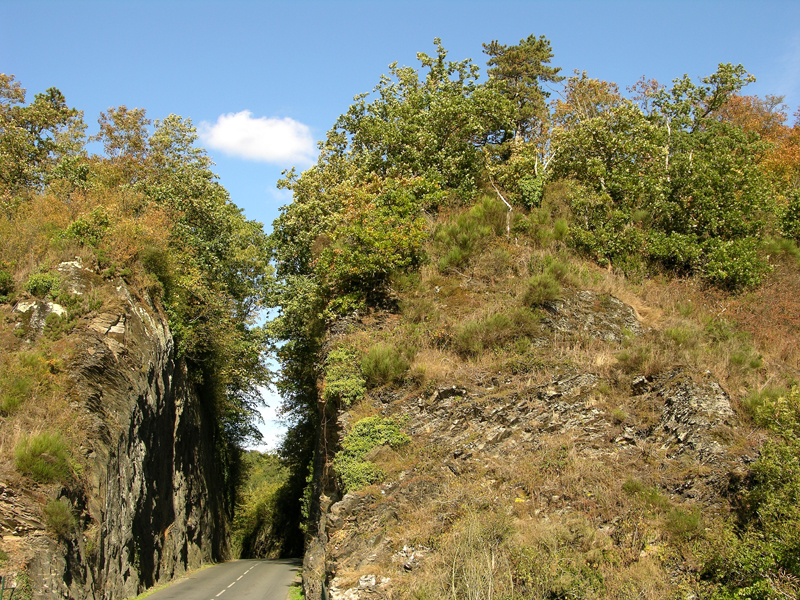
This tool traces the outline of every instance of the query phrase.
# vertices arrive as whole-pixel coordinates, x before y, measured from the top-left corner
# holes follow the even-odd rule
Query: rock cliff
[[[17,578],[17,586],[29,586],[33,598],[117,599],[131,597],[200,565],[228,558],[228,516],[217,490],[223,489],[214,455],[216,429],[184,362],[176,359],[174,343],[165,315],[151,298],[135,296],[121,279],[108,283],[76,261],[59,265],[72,295],[101,297],[100,307],[81,318],[71,333],[65,390],[70,414],[83,432],[75,479],[70,485],[37,485],[6,470],[0,489],[0,530],[3,548],[13,559],[5,570]],[[23,345],[34,343],[45,327],[46,317],[63,309],[57,304],[42,300],[17,303],[12,318]],[[55,499],[68,506],[76,522],[68,533],[56,537],[42,524],[42,505]]]

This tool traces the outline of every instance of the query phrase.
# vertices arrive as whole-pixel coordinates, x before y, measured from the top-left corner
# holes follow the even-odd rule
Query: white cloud
[[[290,166],[296,164],[306,165],[314,161],[315,153],[315,145],[309,127],[288,117],[282,118],[253,117],[251,111],[245,110],[240,112],[220,115],[213,125],[206,122],[199,123],[198,132],[201,139],[207,147],[221,151],[227,154],[250,160],[273,163],[282,166]]]

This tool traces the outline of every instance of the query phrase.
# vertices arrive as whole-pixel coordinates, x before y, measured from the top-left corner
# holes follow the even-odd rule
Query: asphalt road
[[[167,600],[171,599],[192,600],[286,600],[290,586],[301,566],[300,559],[281,559],[277,560],[238,560],[220,564],[200,570],[177,582],[149,596],[147,600]]]

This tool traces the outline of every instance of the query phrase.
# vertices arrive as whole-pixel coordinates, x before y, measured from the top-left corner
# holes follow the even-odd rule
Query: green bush
[[[65,481],[70,477],[69,456],[66,444],[60,434],[43,432],[37,435],[24,437],[15,447],[16,467],[21,473],[30,477],[40,483],[51,483],[57,481]]]
[[[62,316],[55,313],[49,313],[45,319],[45,324],[43,330],[44,335],[50,339],[55,340],[69,334],[74,328],[76,321],[66,316]]]
[[[110,224],[109,218],[104,207],[96,207],[87,217],[81,217],[77,219],[69,225],[65,232],[65,236],[74,239],[82,245],[96,246],[98,245]]]
[[[32,397],[36,389],[45,387],[49,384],[48,377],[49,366],[44,355],[39,352],[20,352],[6,358],[0,376],[0,414],[7,415],[11,413],[25,401]]]
[[[728,289],[738,289],[756,286],[760,283],[762,277],[770,268],[759,252],[759,241],[754,238],[743,238],[745,239],[729,240],[711,239],[703,246],[704,256],[704,263],[702,269],[703,277],[716,286]]]
[[[710,544],[703,551],[701,577],[712,587],[708,596],[721,599],[748,598],[755,600],[796,597],[800,594],[800,442],[791,436],[780,441],[770,441],[762,448],[761,457],[752,465],[748,488],[741,493],[738,523],[730,523],[715,532]]]
[[[781,434],[791,434],[800,439],[800,388],[794,387],[791,391],[780,387],[768,387],[762,390],[753,392],[745,398],[743,404],[756,423],[761,426]]]
[[[328,401],[340,401],[345,407],[356,403],[362,399],[366,390],[366,381],[362,375],[356,353],[351,349],[342,347],[331,351],[326,358],[324,370],[324,379],[323,398]]]
[[[37,297],[44,298],[49,294],[56,291],[61,286],[61,278],[57,273],[37,272],[30,275],[23,288],[30,294]]]
[[[800,190],[794,190],[789,196],[787,206],[780,212],[780,226],[781,234],[785,237],[793,239],[800,242]]]
[[[6,302],[9,296],[13,291],[14,287],[14,283],[13,278],[9,273],[4,270],[0,269],[0,302]]]
[[[43,510],[44,520],[47,528],[52,534],[58,537],[65,537],[75,529],[76,524],[74,515],[67,503],[56,500],[50,500]]]
[[[485,197],[482,202],[478,203],[469,210],[457,216],[454,222],[450,223],[439,229],[435,237],[437,243],[443,250],[443,254],[438,263],[440,270],[445,271],[450,268],[462,268],[479,251],[483,249],[491,237],[501,235],[505,232],[507,211],[506,207],[499,201],[491,197]]]
[[[345,436],[341,444],[341,449],[334,458],[334,465],[345,490],[355,490],[380,480],[384,475],[378,467],[365,459],[366,455],[375,448],[382,445],[388,445],[393,448],[398,448],[410,442],[410,438],[400,431],[399,425],[391,419],[374,416],[359,420]]]
[[[539,332],[539,317],[525,308],[517,308],[501,313],[497,313],[480,320],[467,321],[457,328],[454,332],[452,340],[454,349],[463,356],[475,356],[489,348],[502,346],[512,341],[520,338],[534,335]]]
[[[373,346],[362,360],[361,368],[369,388],[390,383],[400,380],[408,370],[410,365],[406,357],[393,345],[381,343]]]
[[[555,300],[559,298],[561,294],[561,286],[555,277],[550,273],[546,272],[530,277],[522,297],[522,301],[525,306],[532,307],[540,306],[547,302]]]

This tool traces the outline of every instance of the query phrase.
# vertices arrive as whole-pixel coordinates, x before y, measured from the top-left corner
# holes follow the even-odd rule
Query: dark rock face
[[[79,533],[71,539],[58,542],[40,533],[30,539],[36,553],[28,568],[35,598],[115,599],[133,597],[154,584],[165,582],[205,563],[228,558],[227,537],[228,520],[223,502],[215,491],[223,488],[214,458],[214,431],[211,419],[188,377],[184,363],[175,359],[173,342],[165,317],[155,305],[132,297],[121,280],[116,286],[116,311],[97,315],[80,334],[79,349],[71,369],[71,406],[88,424],[88,441],[84,450],[89,466],[84,475],[84,489],[69,499],[79,517]]]

